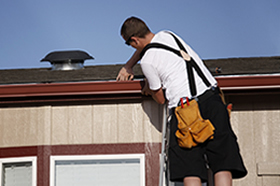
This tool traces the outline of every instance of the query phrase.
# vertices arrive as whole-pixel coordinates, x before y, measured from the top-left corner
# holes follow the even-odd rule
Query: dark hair
[[[127,40],[132,36],[134,36],[138,37],[143,38],[149,33],[150,33],[150,29],[148,27],[145,23],[145,22],[138,18],[135,17],[131,17],[127,19],[126,20],[123,24],[121,28],[121,34],[124,39]]]

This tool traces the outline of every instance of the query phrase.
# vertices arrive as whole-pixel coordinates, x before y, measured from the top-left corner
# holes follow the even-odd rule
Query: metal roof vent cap
[[[84,51],[76,50],[70,50],[68,51],[55,51],[48,54],[41,60],[41,62],[45,61],[49,61],[52,65],[52,69],[50,70],[75,70],[82,69],[84,68],[83,64],[85,60],[90,59],[95,59]]]

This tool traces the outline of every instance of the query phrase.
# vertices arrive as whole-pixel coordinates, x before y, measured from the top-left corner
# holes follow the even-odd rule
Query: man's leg
[[[199,177],[185,177],[184,180],[184,186],[201,186],[201,181]]]
[[[219,172],[218,172],[214,175],[215,185],[216,186],[232,186],[232,176],[231,172],[227,171],[221,171]]]

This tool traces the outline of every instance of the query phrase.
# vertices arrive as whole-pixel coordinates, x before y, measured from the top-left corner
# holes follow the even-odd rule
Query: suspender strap
[[[149,43],[149,44],[145,46],[143,50],[142,50],[140,54],[140,58],[142,58],[146,51],[151,48],[159,48],[168,50],[172,52],[181,57],[182,57],[180,53],[181,52],[177,50],[166,45],[159,43]]]
[[[195,83],[194,78],[193,72],[192,68],[194,68],[207,87],[210,87],[211,85],[210,83],[201,70],[195,61],[194,61],[192,57],[190,61],[185,60],[187,67],[188,76],[190,83],[190,88],[192,96],[195,96],[197,92],[196,91]],[[180,49],[187,53],[186,49],[185,48],[179,40],[173,33],[169,32],[175,40]]]
[[[174,53],[180,57],[182,57],[181,52],[177,50],[166,45],[165,45],[158,43],[151,43],[147,45],[146,46],[141,52],[140,55],[141,59],[142,57],[148,49],[152,48],[156,48],[165,49],[170,51]],[[190,80],[189,86],[191,93],[192,96],[196,95],[196,87],[195,87],[193,71],[191,65],[188,65],[188,61],[184,60],[186,61],[187,71],[189,82]]]
[[[211,85],[210,83],[201,70],[197,64],[193,59],[194,58],[190,58],[190,60],[186,60],[184,59],[186,63],[187,69],[188,78],[190,83],[189,82],[189,86],[191,93],[191,95],[194,96],[197,94],[194,76],[192,67],[193,68],[194,68],[207,87],[210,87]],[[180,51],[177,50],[166,45],[164,45],[160,43],[150,43],[144,47],[140,54],[140,58],[142,58],[146,51],[151,48],[159,48],[163,49],[168,50],[183,58],[183,57]],[[187,55],[187,52],[185,48],[179,40],[175,35],[169,32],[172,35],[180,49],[184,51]]]

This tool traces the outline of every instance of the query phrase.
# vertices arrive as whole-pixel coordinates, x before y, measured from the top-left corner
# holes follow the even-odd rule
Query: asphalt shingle
[[[87,66],[83,69],[76,70],[62,71],[53,71],[49,68],[27,69],[0,70],[0,84],[17,84],[42,83],[65,82],[95,81],[106,81],[115,80],[116,76],[123,65],[106,65],[102,66]],[[214,59],[208,60],[204,60],[205,63],[214,76],[241,75],[264,74],[275,74],[280,73],[280,56],[274,57],[243,58]],[[135,78],[143,78],[143,74],[141,68],[138,63],[134,68]],[[220,68],[221,72],[216,74],[215,70],[216,68]]]

